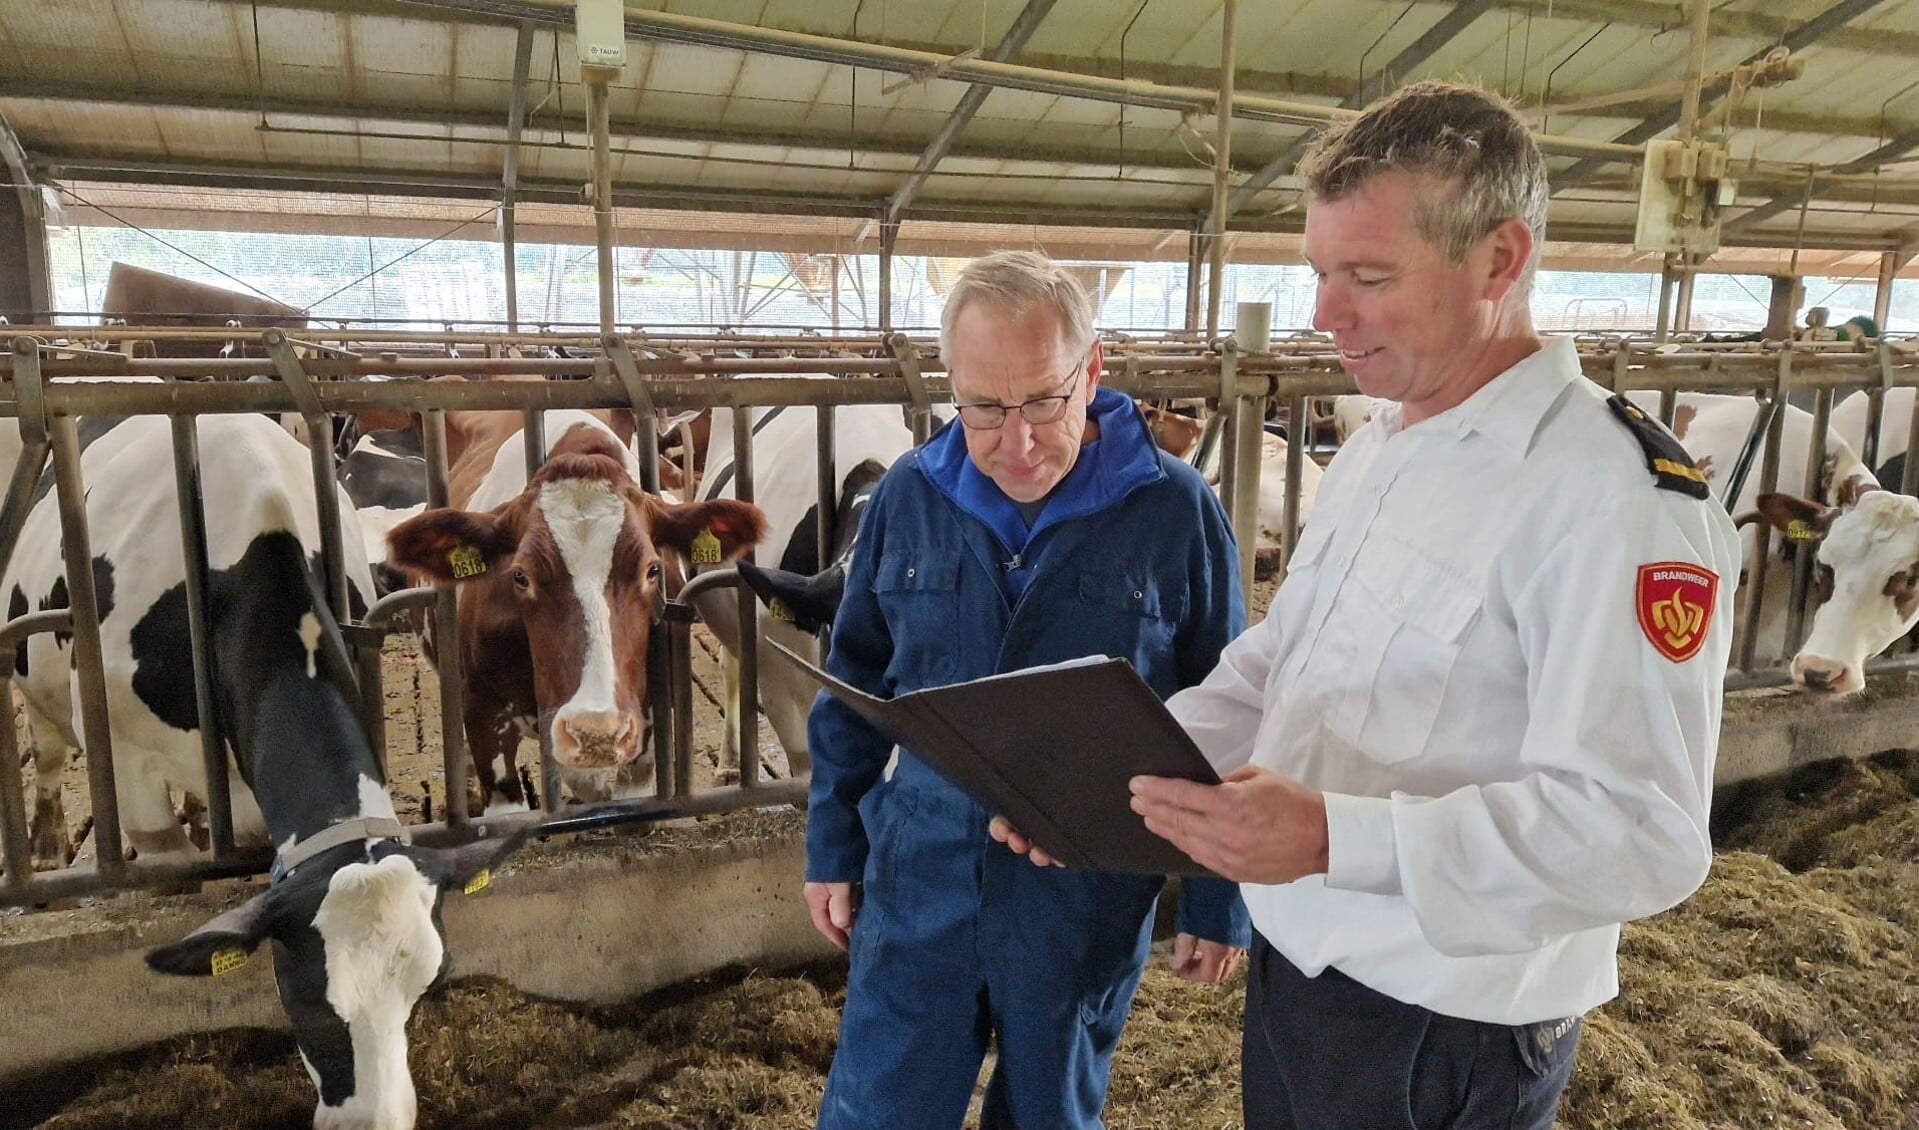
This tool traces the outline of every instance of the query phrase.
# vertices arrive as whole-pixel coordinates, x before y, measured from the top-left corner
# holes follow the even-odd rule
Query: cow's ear
[[[179,941],[150,951],[144,957],[149,968],[157,972],[181,976],[206,976],[224,974],[239,966],[270,932],[272,891],[267,891],[214,918]]]
[[[680,504],[671,504],[648,496],[648,510],[651,536],[656,546],[677,551],[695,565],[713,565],[734,560],[747,552],[767,535],[767,523],[764,513],[756,506],[730,499],[719,499]]]
[[[451,849],[408,848],[408,853],[425,876],[443,890],[458,888],[469,893],[476,893],[489,884],[492,870],[531,839],[537,829],[529,827],[503,839],[478,841]]]
[[[1785,493],[1764,493],[1759,496],[1757,503],[1759,514],[1790,541],[1812,542],[1822,539],[1839,513],[1838,509]]]
[[[512,524],[499,512],[479,512],[442,508],[429,510],[392,528],[387,535],[389,549],[388,564],[412,576],[436,583],[458,582],[480,577],[511,559],[517,549],[518,538]]]

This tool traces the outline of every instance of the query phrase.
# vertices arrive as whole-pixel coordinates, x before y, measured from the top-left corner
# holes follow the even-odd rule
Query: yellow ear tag
[[[1792,541],[1815,541],[1820,539],[1820,533],[1805,521],[1800,519],[1794,519],[1789,522],[1785,531],[1785,537]]]
[[[769,614],[776,620],[789,623],[796,623],[796,616],[783,599],[775,597],[768,604]]]
[[[460,544],[447,554],[453,577],[457,580],[464,579],[482,574],[487,571],[487,564],[484,557],[478,549],[470,545]]]
[[[463,894],[469,896],[474,895],[486,889],[490,884],[490,869],[483,869],[464,887]]]
[[[721,542],[709,529],[704,529],[692,539],[690,559],[693,565],[718,565],[722,559]]]
[[[246,964],[248,956],[244,950],[237,948],[223,948],[214,952],[211,956],[210,963],[212,976],[218,977],[229,974]]]

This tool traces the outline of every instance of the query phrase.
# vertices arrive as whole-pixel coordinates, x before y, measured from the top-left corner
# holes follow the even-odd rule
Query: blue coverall
[[[1042,869],[988,838],[989,813],[904,750],[891,780],[880,781],[893,744],[847,708],[822,694],[809,719],[814,762],[806,843],[809,882],[864,882],[852,940],[847,1003],[818,1125],[836,1130],[960,1126],[990,1037],[1000,1049],[981,1124],[1030,1128],[1099,1127],[1111,1061],[1146,959],[1161,877]],[[1218,502],[1193,468],[1159,451],[1130,399],[1103,389],[1088,408],[1100,437],[1086,446],[1029,531],[1012,503],[968,459],[962,430],[954,424],[892,467],[870,500],[833,630],[830,672],[879,697],[1095,654],[1127,658],[1161,698],[1201,681],[1245,622],[1234,539]],[[1216,879],[1186,881],[1177,916],[1181,932],[1244,947],[1250,924],[1235,885]],[[1059,711],[1099,710],[1099,702],[1060,702]]]

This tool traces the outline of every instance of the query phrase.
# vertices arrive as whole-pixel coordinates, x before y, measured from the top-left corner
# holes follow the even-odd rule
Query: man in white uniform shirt
[[[1226,780],[1218,787],[1140,777],[1133,804],[1155,830],[1222,875],[1239,880],[1256,927],[1243,1047],[1244,1105],[1248,1127],[1550,1127],[1578,1043],[1581,1014],[1616,995],[1619,925],[1678,904],[1702,882],[1712,861],[1707,822],[1740,555],[1732,525],[1669,434],[1583,377],[1572,341],[1538,336],[1527,303],[1549,195],[1544,162],[1524,126],[1498,98],[1469,87],[1419,83],[1323,136],[1298,168],[1310,195],[1303,250],[1319,276],[1315,327],[1330,334],[1362,392],[1391,401],[1338,452],[1267,618],[1228,647],[1210,678],[1168,703]]]

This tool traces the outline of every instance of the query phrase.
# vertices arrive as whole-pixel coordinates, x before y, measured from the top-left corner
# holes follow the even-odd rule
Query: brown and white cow
[[[1262,439],[1256,524],[1259,546],[1267,548],[1279,546],[1284,523],[1287,441],[1266,432]],[[1158,446],[1176,457],[1189,459],[1203,432],[1205,422],[1151,405],[1141,404],[1141,411]],[[1316,462],[1309,458],[1302,460],[1299,519],[1302,526],[1310,515],[1323,472]],[[1221,445],[1216,445],[1202,471],[1208,483],[1218,489],[1221,476],[1218,463]]]
[[[389,532],[390,562],[427,581],[460,584],[459,641],[465,696],[464,728],[488,809],[525,803],[515,768],[518,743],[541,726],[576,798],[608,799],[619,768],[646,764],[647,646],[665,592],[666,557],[733,560],[763,537],[766,519],[756,507],[728,499],[676,505],[641,490],[633,453],[604,421],[582,411],[557,409],[544,414],[549,456],[529,483],[525,475],[524,433],[492,413],[493,420],[449,420],[449,438],[462,437],[453,469],[455,505],[426,511]]]
[[[1812,498],[1785,492],[1760,493],[1757,460],[1729,510],[1736,516],[1757,517],[1773,526],[1755,656],[1763,661],[1784,651],[1794,559],[1802,552],[1816,552],[1815,606],[1807,639],[1790,661],[1794,684],[1816,692],[1846,694],[1864,688],[1863,664],[1919,621],[1914,591],[1919,582],[1919,503],[1884,490],[1837,427],[1828,429],[1825,457]],[[1679,396],[1673,430],[1720,497],[1745,440],[1758,417],[1758,404],[1749,397],[1688,394]],[[1813,432],[1810,413],[1789,406],[1781,429],[1780,484],[1803,484]],[[1757,537],[1743,537],[1746,575],[1750,574],[1756,555]],[[1657,409],[1657,394],[1633,394],[1633,399],[1649,412]],[[1745,615],[1744,597],[1736,607]]]

